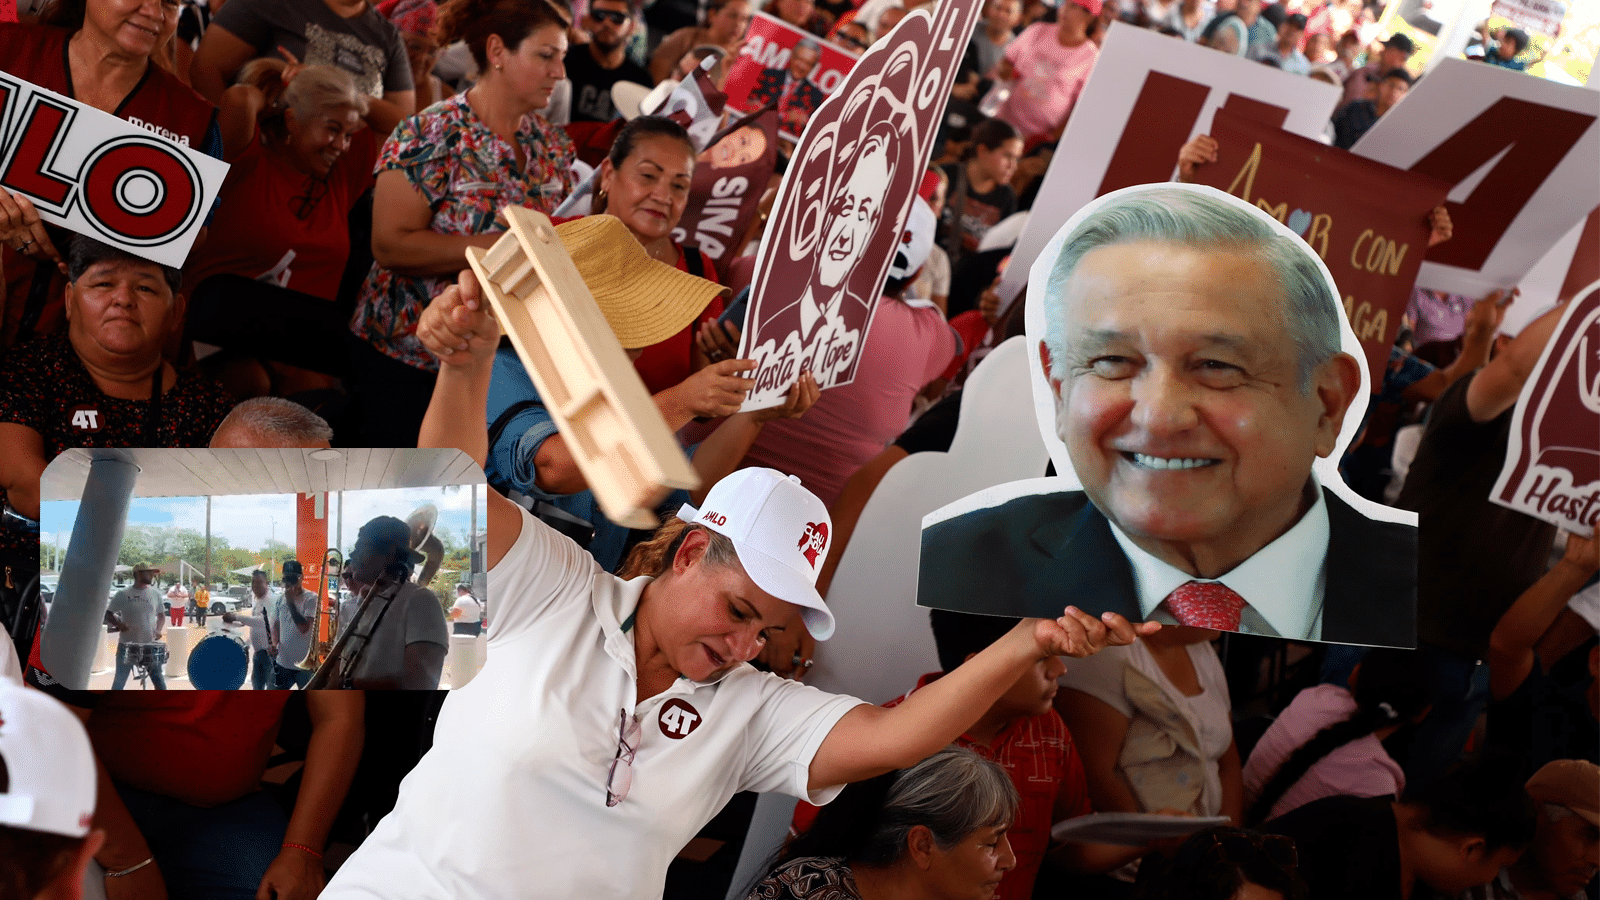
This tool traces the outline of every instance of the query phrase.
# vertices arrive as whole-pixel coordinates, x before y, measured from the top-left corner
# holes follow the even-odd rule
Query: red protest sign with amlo
[[[1578,535],[1591,535],[1600,517],[1600,282],[1596,282],[1570,303],[1518,400],[1513,417],[1506,463],[1490,495],[1491,501],[1553,523]]]

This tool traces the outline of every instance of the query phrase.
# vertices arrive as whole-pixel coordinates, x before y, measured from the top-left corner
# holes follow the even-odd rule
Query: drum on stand
[[[142,667],[148,672],[160,674],[164,669],[168,656],[168,647],[162,642],[136,643],[130,642],[125,645],[125,662],[131,667]]]
[[[224,630],[211,633],[200,640],[189,653],[187,670],[191,686],[198,690],[237,690],[245,683],[249,661],[249,642],[237,632]]]

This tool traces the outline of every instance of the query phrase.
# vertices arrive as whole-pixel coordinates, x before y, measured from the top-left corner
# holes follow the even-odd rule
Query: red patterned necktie
[[[1191,581],[1177,587],[1164,601],[1174,617],[1182,625],[1226,631],[1237,631],[1240,625],[1241,612],[1247,602],[1239,595],[1221,583]]]

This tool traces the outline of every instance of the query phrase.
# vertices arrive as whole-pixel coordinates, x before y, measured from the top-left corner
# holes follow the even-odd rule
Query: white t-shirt
[[[453,605],[451,610],[461,610],[461,614],[452,621],[456,623],[480,623],[482,618],[482,606],[476,598],[469,594],[467,595],[459,596]]]
[[[359,600],[354,597],[339,600],[339,616],[336,637],[345,631],[359,609]]]
[[[1089,658],[1068,660],[1066,672],[1058,681],[1061,686],[1080,691],[1104,702],[1126,717],[1133,719],[1134,709],[1124,694],[1123,668],[1132,666],[1160,686],[1163,692],[1194,730],[1205,761],[1199,815],[1212,816],[1220,813],[1222,800],[1219,761],[1232,743],[1231,709],[1225,673],[1212,645],[1205,641],[1187,646],[1202,692],[1198,695],[1186,698],[1168,679],[1141,639],[1128,646],[1108,647]]]
[[[589,554],[523,511],[520,537],[490,576],[490,590],[500,599],[484,668],[465,688],[451,692],[439,716],[433,747],[403,781],[395,808],[339,870],[322,895],[323,900],[499,900],[511,897],[660,898],[668,865],[680,850],[738,790],[781,791],[821,804],[836,797],[838,786],[808,793],[808,765],[837,720],[862,701],[825,692],[742,665],[708,685],[681,679],[666,691],[636,705],[634,632],[621,630],[650,579],[624,581],[604,572]],[[643,725],[629,791],[620,805],[606,806],[607,782],[618,747],[622,714],[635,714]],[[479,770],[465,782],[459,776],[463,759]]]
[[[267,650],[269,645],[268,617],[275,606],[278,595],[270,590],[264,599],[256,597],[253,593],[247,594],[247,598],[253,603],[250,615],[240,617],[240,621],[250,627],[250,637],[252,650]]]
[[[157,616],[164,615],[161,594],[154,586],[143,588],[131,587],[118,591],[111,600],[108,609],[119,616],[127,628],[119,633],[119,644],[136,643],[151,643],[157,640]]]
[[[436,594],[417,584],[408,581],[400,589],[387,611],[380,612],[381,603],[375,602],[368,606],[367,617],[359,618],[353,613],[341,628],[356,627],[358,634],[371,636],[352,675],[357,682],[378,680],[399,682],[404,676],[405,648],[410,643],[427,642],[436,644],[443,650],[448,648],[449,631]],[[437,689],[440,672],[432,672],[432,686],[411,686],[410,689]],[[379,623],[374,633],[368,620],[375,620]]]
[[[315,593],[302,589],[296,600],[291,601],[286,593],[276,596],[272,605],[269,619],[273,634],[277,637],[279,649],[277,659],[278,664],[287,668],[295,665],[305,658],[316,628],[314,619],[317,613]],[[300,631],[289,608],[291,602],[296,603],[296,608],[303,618],[310,623],[305,631]]]

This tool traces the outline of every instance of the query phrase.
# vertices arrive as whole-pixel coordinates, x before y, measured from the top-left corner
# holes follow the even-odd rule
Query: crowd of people
[[[24,196],[0,190],[4,320],[0,354],[0,502],[15,512],[0,532],[0,560],[35,571],[40,472],[67,447],[453,446],[472,454],[488,475],[496,608],[479,683],[446,704],[412,778],[357,832],[355,854],[337,868],[322,856],[362,755],[362,697],[310,691],[304,777],[285,814],[255,791],[288,702],[210,697],[198,706],[77,697],[80,726],[0,681],[0,897],[57,896],[97,858],[109,897],[316,896],[329,865],[328,898],[509,896],[535,883],[581,895],[656,895],[680,849],[740,790],[785,791],[822,805],[797,811],[794,837],[744,891],[757,899],[1072,896],[1120,898],[1595,897],[1600,837],[1600,644],[1574,596],[1594,595],[1600,544],[1486,500],[1507,454],[1513,407],[1562,310],[1520,310],[1510,289],[1474,299],[1419,289],[1341,473],[1354,491],[1419,513],[1417,650],[1285,642],[1301,664],[1262,685],[1247,643],[1187,624],[1157,628],[1057,609],[1040,621],[934,612],[939,665],[882,709],[800,684],[833,624],[824,597],[868,497],[899,458],[952,445],[966,378],[987,349],[1024,326],[992,289],[1110,29],[1142,27],[1342,89],[1324,139],[1346,149],[1400,102],[1420,74],[1410,36],[1377,33],[1379,7],[1361,0],[988,0],[953,87],[948,117],[850,385],[825,391],[803,375],[779,407],[739,412],[753,381],[738,353],[741,308],[765,216],[720,263],[678,233],[701,157],[681,123],[646,115],[618,123],[615,84],[655,85],[714,55],[723,80],[757,8],[751,1],[495,0],[53,0],[0,27],[0,69],[230,162],[228,178],[185,267],[169,268],[46,223]],[[557,221],[557,233],[704,487],[670,495],[654,534],[609,521],[522,358],[500,340],[462,255],[500,239],[507,205],[551,214],[595,170],[592,213]],[[475,635],[485,612],[465,584],[447,617],[435,602],[403,604],[355,688],[434,688],[451,634]],[[281,596],[257,572],[246,611],[255,688],[301,686],[317,607],[286,564]],[[852,52],[865,51],[916,6],[909,0],[774,0],[761,11]],[[1225,818],[1228,824],[1135,845],[1054,841],[1051,824],[1094,811]],[[140,572],[111,608],[126,646],[155,644],[181,617]],[[33,721],[64,748],[93,739],[89,773],[30,769]],[[1525,69],[1532,41],[1516,28],[1482,35],[1486,64]],[[220,866],[172,835],[235,828],[241,858]],[[222,764],[196,784],[175,778],[158,754],[195,753],[212,740]],[[802,90],[821,52],[802,42],[770,88]],[[1216,158],[1215,141],[1200,135],[1175,160],[1180,179]],[[118,648],[117,687],[143,660]],[[1452,238],[1448,217],[1434,216],[1434,242]],[[608,143],[583,163],[600,126]]]

